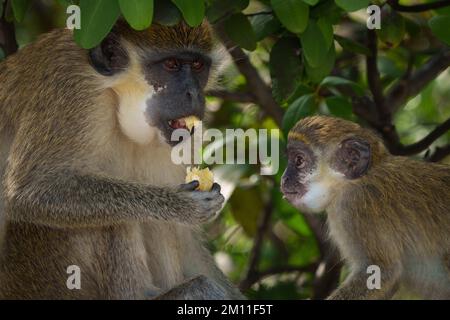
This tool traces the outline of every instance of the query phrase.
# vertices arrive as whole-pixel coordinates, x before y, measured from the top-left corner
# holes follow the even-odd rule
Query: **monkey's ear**
[[[360,138],[354,137],[343,140],[340,144],[332,161],[333,168],[344,175],[348,179],[356,179],[364,175],[369,169],[371,162],[371,148],[368,142]]]
[[[112,32],[101,42],[101,44],[94,48],[89,51],[89,59],[91,64],[96,71],[103,75],[107,76],[111,76],[123,70],[127,67],[129,59],[125,48],[121,45],[119,37]]]

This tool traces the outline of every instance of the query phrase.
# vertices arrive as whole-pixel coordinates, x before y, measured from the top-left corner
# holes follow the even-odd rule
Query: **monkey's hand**
[[[220,192],[221,188],[219,184],[214,183],[210,191],[200,191],[196,190],[199,185],[199,181],[193,181],[189,183],[181,185],[178,190],[183,204],[183,212],[185,215],[189,215],[192,220],[191,223],[196,224],[200,224],[212,220],[220,210],[225,199]],[[184,222],[187,217],[183,217]]]
[[[152,298],[154,300],[226,300],[231,298],[226,291],[213,280],[203,275],[200,275],[189,279],[177,286],[171,289],[164,293]]]

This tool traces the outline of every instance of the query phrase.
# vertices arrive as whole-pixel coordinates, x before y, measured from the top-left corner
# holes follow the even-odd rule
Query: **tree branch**
[[[440,137],[450,130],[450,119],[448,119],[438,126],[431,132],[421,140],[413,144],[406,146],[402,146],[398,147],[397,155],[411,155],[419,153],[425,150],[434,142]]]
[[[370,125],[380,132],[384,139],[388,148],[393,154],[400,155],[411,155],[416,154],[425,150],[437,139],[450,129],[450,119],[439,126],[423,139],[411,145],[407,146],[402,145],[395,127],[392,123],[392,115],[401,106],[405,104],[412,97],[418,94],[433,80],[450,65],[450,50],[446,49],[437,54],[433,57],[423,66],[413,74],[409,65],[405,76],[392,88],[386,96],[384,95],[379,72],[377,66],[377,38],[374,30],[369,30],[367,34],[367,44],[372,54],[366,57],[367,76],[369,87],[373,97],[373,100],[367,97],[353,97],[353,106],[355,114],[366,120]]]
[[[273,14],[273,11],[260,11],[262,12],[257,12],[253,13],[245,14],[245,16],[250,17],[261,15],[269,15]]]
[[[300,273],[314,273],[318,266],[316,263],[314,263],[304,266],[283,266],[271,268],[267,270],[260,272],[254,272],[251,277],[246,284],[248,286],[244,290],[246,290],[256,283],[260,282],[260,281],[269,276],[274,275],[286,273],[291,273],[295,272]],[[241,291],[243,289],[241,286]]]
[[[223,90],[211,90],[205,93],[208,96],[216,97],[224,100],[241,103],[257,103],[255,98],[254,95],[248,92],[234,92]]]
[[[366,56],[367,80],[368,80],[369,88],[373,97],[373,102],[372,109],[365,113],[366,116],[371,116],[365,119],[380,132],[387,143],[389,148],[392,150],[399,145],[399,138],[394,126],[392,124],[392,111],[391,104],[386,101],[384,95],[377,63],[378,56],[377,37],[375,30],[367,30],[367,45],[372,54]]]
[[[384,124],[377,121],[376,108],[374,101],[365,95],[364,97],[353,97],[352,102],[354,113],[363,119],[367,121],[369,125],[381,133],[390,152],[396,155],[400,155],[405,156],[417,154],[425,150],[440,137],[450,130],[450,119],[448,119],[437,127],[421,140],[415,143],[406,146],[400,143],[395,127],[390,124]]]
[[[450,155],[450,145],[446,145],[448,146],[441,147],[437,147],[433,154],[427,158],[427,161],[432,162],[438,162]]]
[[[303,213],[303,216],[315,236],[319,249],[321,257],[313,282],[313,290],[312,299],[324,299],[329,296],[332,291],[338,287],[342,263],[338,251],[334,248],[327,237],[327,227],[325,219],[316,215]]]
[[[9,0],[4,2],[3,14],[0,18],[0,46],[3,50],[6,57],[14,53],[18,50],[18,47],[15,34],[15,28],[14,24],[6,20],[6,13],[9,6]]]
[[[399,0],[388,0],[387,2],[394,10],[404,12],[419,12],[436,9],[442,8],[448,6],[450,6],[450,0],[442,0],[424,4],[420,4],[408,6],[403,5],[399,4]]]
[[[233,59],[235,64],[243,76],[246,78],[248,89],[255,96],[257,104],[269,115],[273,118],[279,126],[281,126],[284,112],[282,108],[277,103],[272,96],[272,92],[270,88],[262,79],[255,67],[251,63],[248,57],[241,48],[232,43],[228,37],[221,23],[216,23],[215,28],[216,32],[219,37],[229,52]]]
[[[445,49],[428,60],[426,64],[424,65],[407,79],[400,80],[387,94],[386,103],[392,110],[394,112],[398,110],[402,106],[411,98],[418,94],[432,81],[450,66],[450,50]]]
[[[374,30],[368,30],[367,35],[367,45],[372,54],[366,56],[367,79],[370,90],[373,96],[374,101],[376,105],[379,110],[379,121],[386,122],[390,122],[390,110],[386,106],[383,92],[383,88],[381,83],[380,76],[377,65],[378,54],[377,39],[376,34]]]
[[[249,263],[245,276],[242,280],[239,285],[240,290],[243,291],[248,290],[255,281],[255,277],[258,273],[258,266],[260,258],[262,245],[263,243],[264,237],[269,226],[269,223],[272,215],[273,209],[273,201],[274,200],[270,199],[266,206],[262,215],[259,220],[258,227],[254,242],[253,247],[250,254]]]

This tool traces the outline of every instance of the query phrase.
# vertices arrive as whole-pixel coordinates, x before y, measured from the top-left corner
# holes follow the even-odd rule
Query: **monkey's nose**
[[[199,92],[196,90],[187,90],[186,92],[186,96],[189,101],[194,103],[199,100]]]

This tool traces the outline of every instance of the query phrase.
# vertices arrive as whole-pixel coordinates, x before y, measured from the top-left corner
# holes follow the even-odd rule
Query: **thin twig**
[[[242,291],[249,289],[254,282],[254,278],[258,272],[258,265],[260,260],[261,250],[266,232],[269,226],[270,221],[273,211],[273,201],[274,200],[270,199],[265,208],[263,213],[260,218],[253,246],[250,255],[249,262],[245,276],[241,282],[240,282],[239,286]]]
[[[303,216],[314,235],[318,245],[320,254],[320,263],[317,265],[323,267],[323,271],[319,274],[316,272],[313,282],[313,290],[312,299],[325,299],[331,292],[337,288],[339,281],[342,265],[342,263],[338,251],[332,245],[327,237],[327,227],[325,218],[312,214],[303,213]]]
[[[379,110],[380,121],[386,123],[390,122],[390,118],[391,114],[389,108],[386,106],[380,76],[377,65],[378,54],[377,39],[376,34],[374,30],[368,30],[367,37],[367,45],[372,54],[366,57],[367,78],[370,90],[373,96],[374,101],[376,105]]]
[[[245,16],[250,17],[261,15],[269,15],[273,14],[273,11],[260,11],[262,12],[257,12],[253,13],[245,14]]]
[[[420,68],[407,79],[402,79],[390,89],[386,96],[387,103],[394,113],[411,98],[420,93],[430,82],[434,80],[450,66],[450,50],[445,49],[431,58]]]
[[[442,0],[424,4],[411,5],[409,6],[399,4],[399,0],[388,0],[387,2],[394,10],[404,12],[420,12],[437,9],[447,7],[445,6],[450,6],[450,0]]]
[[[439,125],[425,137],[419,141],[413,144],[406,146],[399,146],[397,152],[398,155],[411,155],[419,153],[425,150],[440,137],[450,130],[450,119],[447,119],[446,121]]]
[[[18,47],[15,34],[15,28],[14,24],[6,20],[6,16],[8,8],[10,5],[10,1],[5,1],[3,5],[4,6],[3,10],[3,14],[0,18],[0,46],[3,50],[6,57],[14,53],[18,50]]]
[[[432,162],[438,162],[450,155],[450,143],[449,145],[442,147],[437,147],[433,154],[426,159],[427,161]]]
[[[312,273],[316,271],[318,264],[314,263],[304,266],[284,266],[274,267],[261,272],[254,272],[251,277],[246,284],[247,288],[245,290],[249,288],[256,283],[260,282],[260,281],[269,276],[281,274],[286,273]],[[240,290],[243,290],[242,286]]]

